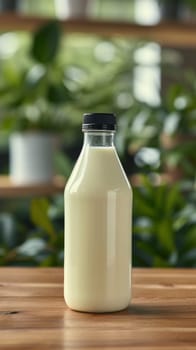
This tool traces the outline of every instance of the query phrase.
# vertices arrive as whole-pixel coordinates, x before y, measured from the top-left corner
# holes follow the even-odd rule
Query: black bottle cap
[[[116,118],[114,114],[112,113],[85,113],[83,117],[83,122],[82,129],[83,131],[88,130],[106,130],[111,131],[116,129]]]

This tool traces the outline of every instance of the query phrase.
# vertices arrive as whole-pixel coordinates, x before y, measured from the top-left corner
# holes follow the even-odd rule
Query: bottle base
[[[65,298],[65,302],[68,308],[76,312],[87,313],[94,313],[98,314],[105,313],[112,313],[119,312],[123,310],[127,309],[130,303],[130,299],[128,302],[117,305],[119,306],[111,305],[110,306],[108,305],[101,306],[95,305],[91,306],[83,305],[75,305],[66,301],[66,299]]]
[[[69,309],[75,312],[84,313],[103,314],[107,314],[120,312],[127,309],[129,305],[125,306],[127,307],[120,308],[113,310],[105,310],[101,311],[100,309],[100,311],[96,310],[85,310],[77,308],[76,310],[76,308],[72,308],[68,306]]]

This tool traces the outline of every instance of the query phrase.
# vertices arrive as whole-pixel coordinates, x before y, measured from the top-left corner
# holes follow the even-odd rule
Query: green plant
[[[155,187],[150,183],[148,179],[144,176],[142,186],[134,189],[134,211],[133,215],[134,221],[133,229],[134,233],[134,246],[133,253],[134,265],[139,266],[169,267],[196,266],[196,219],[194,205],[195,197],[188,201],[187,196],[185,197],[179,187],[175,185],[170,187],[166,185]]]
[[[170,150],[161,148],[159,141],[162,132],[170,132],[173,139],[179,134],[195,135],[195,83],[193,78],[187,86],[178,85],[170,88],[167,96],[159,106],[155,107],[136,100],[133,90],[134,51],[143,44],[117,39],[110,40],[101,38],[65,36],[64,41],[60,40],[60,31],[55,21],[38,31],[32,39],[29,57],[26,51],[22,52],[17,66],[7,61],[0,65],[0,119],[9,132],[13,130],[34,130],[63,131],[65,144],[71,147],[81,147],[81,117],[84,111],[115,111],[118,117],[118,131],[116,140],[121,159],[125,158],[127,153],[133,157],[142,151],[156,150],[161,153],[154,164],[145,162],[144,151],[142,172],[150,173],[156,171],[161,171],[162,164],[171,156],[176,165],[189,163],[191,176],[195,176],[194,164],[188,160],[194,156],[194,143],[188,146],[183,143]],[[146,179],[140,187],[134,189],[134,266],[195,266],[195,229],[194,198],[183,192],[180,187],[159,186],[154,188]],[[0,218],[0,265],[19,265],[48,266],[63,265],[63,195],[49,200],[45,198],[33,200],[31,204],[21,201],[15,207],[3,212]],[[57,162],[64,175],[69,176],[74,159],[69,155],[66,159],[64,154],[58,154]],[[133,171],[134,164],[128,163],[127,172]],[[152,160],[152,151],[147,158]],[[75,150],[74,158],[79,150]],[[50,39],[53,43],[50,48]],[[190,192],[194,190],[192,185]]]
[[[24,243],[27,239],[30,230],[31,224],[29,218],[29,201],[24,199],[16,202],[14,201],[10,202],[1,201],[0,226],[1,233],[0,238],[0,266],[19,265],[32,265],[33,263],[31,258],[24,256],[20,255],[18,251],[18,247]]]
[[[143,177],[142,186],[134,188],[133,227],[133,266],[160,267],[196,267],[196,240],[195,191],[191,188],[184,190],[177,185],[173,186],[164,185],[155,187],[150,182],[147,177]],[[28,205],[25,201],[22,206],[16,206],[15,214],[1,214],[0,219],[1,236],[0,243],[0,265],[63,266],[64,248],[64,203],[63,196],[59,195],[50,200],[43,198],[34,199],[30,201]]]
[[[188,176],[190,178],[195,178],[195,168],[196,162],[195,153],[196,131],[196,103],[195,99],[196,87],[193,73],[193,75],[187,85],[177,84],[170,87],[161,107],[162,111],[162,131],[160,136],[161,146],[161,158],[166,171],[170,172],[170,174],[176,178]]]
[[[59,25],[56,21],[48,23],[32,35],[31,42],[31,46],[29,50],[29,58],[23,68],[22,67],[20,73],[14,80],[12,75],[9,80],[0,85],[0,95],[1,99],[0,106],[0,116],[1,128],[11,132],[14,130],[33,130],[60,131],[69,126],[68,117],[65,117],[66,113],[66,109],[73,100],[73,96],[66,84],[66,80],[64,76],[64,69],[59,62],[58,57],[60,49],[61,37],[61,30]]]
[[[1,127],[4,131],[10,133],[16,131],[45,131],[55,133],[59,132],[63,132],[65,128],[70,128],[70,119],[66,115],[66,108],[57,108],[52,104],[40,98],[39,100],[35,101],[35,103],[30,105],[25,105],[19,106],[14,109],[9,109],[9,111],[5,109],[1,111],[2,114]]]
[[[0,265],[15,266],[61,266],[63,263],[64,235],[63,230],[63,198],[57,196],[52,203],[46,198],[33,199],[32,201],[21,201],[22,205],[12,208],[12,214],[5,212],[0,214],[0,226],[1,230],[0,245]]]
[[[130,154],[135,154],[141,147],[145,147],[149,146],[154,147],[158,145],[158,139],[161,127],[160,116],[157,107],[153,107],[147,104],[137,101],[135,101],[132,107],[121,115],[119,119],[118,128],[117,139],[116,139],[118,150],[121,157],[126,151]]]
[[[186,86],[179,83],[171,86],[170,87],[163,102],[161,106],[161,110],[163,121],[163,132],[173,135],[177,134],[181,134],[196,135],[196,101],[195,97],[196,91],[196,87],[194,73],[193,73],[190,80]]]

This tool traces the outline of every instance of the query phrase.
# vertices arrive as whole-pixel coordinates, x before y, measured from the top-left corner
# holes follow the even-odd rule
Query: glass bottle
[[[116,126],[116,119],[113,114],[103,113],[84,114],[83,124],[84,140],[83,148],[65,188],[65,255],[64,278],[64,294],[67,305],[72,309],[87,312],[110,312],[122,310],[127,307],[130,301],[131,283],[131,227],[132,205],[132,193],[130,185],[121,164],[114,145],[114,137]]]

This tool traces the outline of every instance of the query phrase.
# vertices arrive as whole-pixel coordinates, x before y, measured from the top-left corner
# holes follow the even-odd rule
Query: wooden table
[[[170,269],[134,269],[133,274],[133,302],[126,311],[110,314],[88,314],[71,311],[66,306],[63,299],[63,270],[56,268],[29,268],[4,268],[0,267],[0,350],[16,349],[20,350],[71,349],[113,349],[118,350],[122,349],[169,350],[196,350],[196,270]]]

